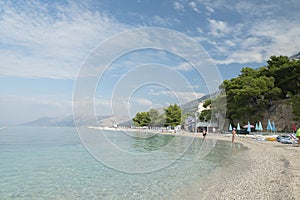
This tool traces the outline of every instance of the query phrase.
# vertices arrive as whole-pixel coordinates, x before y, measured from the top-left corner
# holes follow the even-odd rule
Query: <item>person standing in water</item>
[[[233,144],[236,136],[236,128],[233,128],[232,133],[232,142]]]

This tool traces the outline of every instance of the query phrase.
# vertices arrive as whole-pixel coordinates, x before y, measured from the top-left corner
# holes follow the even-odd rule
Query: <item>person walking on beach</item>
[[[235,139],[236,133],[236,128],[233,128],[232,133],[232,142],[233,144]]]
[[[300,129],[299,127],[296,133],[296,137],[298,138],[298,145],[300,145]]]
[[[293,124],[292,127],[293,133],[296,133],[297,129],[297,127],[296,129],[297,124]]]
[[[207,134],[205,127],[203,130],[203,140],[204,140]]]

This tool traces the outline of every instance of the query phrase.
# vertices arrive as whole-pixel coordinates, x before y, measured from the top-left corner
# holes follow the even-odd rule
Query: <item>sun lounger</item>
[[[295,134],[290,134],[290,137],[293,142],[292,141],[292,145],[297,144],[298,143],[298,139]]]

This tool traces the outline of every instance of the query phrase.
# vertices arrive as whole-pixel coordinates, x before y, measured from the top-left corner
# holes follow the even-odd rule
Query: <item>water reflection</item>
[[[167,145],[173,140],[175,139],[175,136],[169,135],[155,135],[151,137],[135,137],[134,136],[132,145],[137,152],[146,152],[155,151],[161,149]]]

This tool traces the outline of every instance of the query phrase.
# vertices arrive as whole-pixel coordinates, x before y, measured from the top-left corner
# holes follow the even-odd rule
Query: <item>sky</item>
[[[17,124],[47,116],[66,116],[74,114],[83,115],[122,115],[132,117],[138,112],[166,106],[175,103],[180,105],[209,93],[215,92],[222,81],[238,76],[243,67],[257,68],[264,65],[271,55],[294,55],[300,51],[300,12],[300,2],[296,0],[278,1],[255,0],[251,1],[237,0],[174,0],[129,0],[125,1],[107,0],[98,1],[36,0],[32,1],[2,0],[0,4],[0,126]]]

